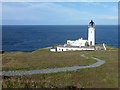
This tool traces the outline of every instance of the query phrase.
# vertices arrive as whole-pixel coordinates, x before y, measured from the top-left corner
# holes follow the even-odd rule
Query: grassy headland
[[[50,68],[59,67],[72,66],[81,65],[81,66],[85,65],[89,65],[95,63],[96,61],[91,59],[87,59],[83,57],[82,57],[79,55],[88,52],[87,56],[92,56],[106,61],[106,63],[101,66],[92,68],[82,69],[75,71],[63,72],[47,74],[40,74],[21,76],[13,76],[3,80],[3,88],[64,88],[62,87],[72,86],[80,88],[114,88],[118,87],[118,52],[117,48],[107,46],[107,49],[109,50],[103,51],[105,50],[97,51],[81,51],[61,52],[50,52],[49,49],[50,48],[46,49],[37,50],[31,53],[19,52],[7,52],[3,54],[3,70],[26,70],[37,69]]]
[[[92,64],[96,62],[96,60],[90,59],[85,59],[84,57],[80,57],[80,53],[81,54],[86,52],[81,51],[69,52],[51,52],[50,53],[49,48],[45,48],[43,49],[39,49],[35,51],[30,53],[24,52],[7,52],[3,54],[3,69],[4,71],[13,70],[26,70],[41,69],[52,68],[61,67],[74,66],[78,65],[77,66],[89,65]]]

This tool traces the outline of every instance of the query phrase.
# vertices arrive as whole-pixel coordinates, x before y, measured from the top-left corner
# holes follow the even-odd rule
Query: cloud
[[[119,2],[119,0],[0,0],[3,2]]]
[[[104,15],[102,16],[103,15],[99,16],[96,18],[107,20],[117,20],[118,18],[118,16],[106,16]]]
[[[94,5],[99,7],[108,8],[109,6],[100,2],[96,2],[92,3],[90,1],[90,5]]]
[[[116,13],[118,13],[118,7],[112,7],[111,10],[112,11]]]
[[[80,12],[76,10],[72,9],[66,8],[60,5],[52,3],[38,3],[40,4],[36,3],[20,3],[23,5],[19,6],[9,6],[7,5],[3,6],[4,10],[5,10],[4,12],[5,14],[3,15],[7,15],[6,18],[8,15],[8,13],[11,17],[11,19],[14,19],[15,17],[12,17],[15,14],[19,16],[20,12],[22,15],[21,17],[25,17],[26,18],[23,18],[23,19],[32,18],[30,19],[34,18],[33,19],[37,18],[38,19],[42,17],[42,18],[44,18],[47,14],[47,16],[51,16],[51,17],[55,15],[57,16],[61,16],[59,15],[60,13],[63,17],[64,15],[71,16],[66,14],[72,12],[74,13],[71,13],[71,15],[76,14],[80,14]],[[19,18],[20,20],[20,17],[17,17],[15,18]],[[30,14],[32,15],[27,15]],[[33,15],[34,17],[32,17]],[[45,16],[43,17],[41,16]],[[28,16],[26,17],[25,16]]]
[[[75,9],[65,7],[61,5],[53,3],[21,3],[20,7],[19,5],[14,6],[16,5],[8,5],[4,4],[3,7],[4,9],[3,14],[3,18],[4,22],[6,19],[6,21],[13,20],[20,20],[18,21],[25,20],[23,21],[27,20],[30,21],[34,20],[33,21],[38,23],[39,20],[40,25],[42,21],[45,25],[45,23],[48,24],[46,23],[52,24],[54,23],[59,24],[57,23],[65,24],[71,22],[71,21],[76,19],[82,15],[80,14],[82,14],[87,12],[83,12]]]
[[[0,26],[2,23],[2,4],[0,2]]]
[[[73,8],[69,6],[68,8],[67,6],[59,3],[35,3],[29,2],[25,2],[23,3],[4,3],[3,6],[3,20],[6,25],[6,23],[13,24],[44,24],[75,24],[83,24],[87,23],[90,19],[98,20],[102,19],[101,20],[105,19],[105,20],[115,20],[118,18],[115,15],[111,14],[112,15],[106,14],[108,15],[103,15],[103,13],[96,13],[96,14],[88,10],[84,9]],[[94,3],[97,4],[95,5],[99,4],[100,7],[100,3]],[[105,7],[103,8],[107,8],[109,7]],[[103,23],[108,22],[106,21]],[[81,23],[82,22],[84,23]]]

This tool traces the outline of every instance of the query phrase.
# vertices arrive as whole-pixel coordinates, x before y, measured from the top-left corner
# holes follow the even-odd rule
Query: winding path
[[[89,68],[96,67],[100,66],[106,62],[104,61],[94,57],[89,57],[97,61],[96,63],[86,66],[73,66],[69,67],[57,68],[46,69],[34,70],[24,71],[20,70],[12,71],[4,71],[0,72],[0,75],[9,76],[14,76],[17,75],[15,76],[26,75],[39,74],[51,73],[58,72],[68,71],[72,71],[84,68]],[[85,54],[84,54],[79,55],[86,58],[90,58],[86,56],[85,55]]]

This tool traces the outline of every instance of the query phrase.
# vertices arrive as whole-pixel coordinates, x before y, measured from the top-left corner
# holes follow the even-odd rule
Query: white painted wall
[[[74,41],[68,40],[67,39],[67,44],[73,46],[81,46],[79,47],[84,46],[85,46],[85,43],[89,40],[84,40],[81,38],[79,39]]]
[[[55,52],[56,52],[56,48],[51,48],[50,51]]]
[[[57,52],[67,51],[71,51],[82,50],[95,50],[95,48],[78,48],[70,47],[72,48],[68,47],[57,47]]]
[[[93,27],[89,27],[88,30],[88,41],[90,46],[91,42],[92,42],[93,47],[95,44],[95,28]]]

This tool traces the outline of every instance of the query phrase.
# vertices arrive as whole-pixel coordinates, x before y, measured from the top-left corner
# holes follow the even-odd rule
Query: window
[[[90,45],[92,45],[92,41],[90,41]]]

